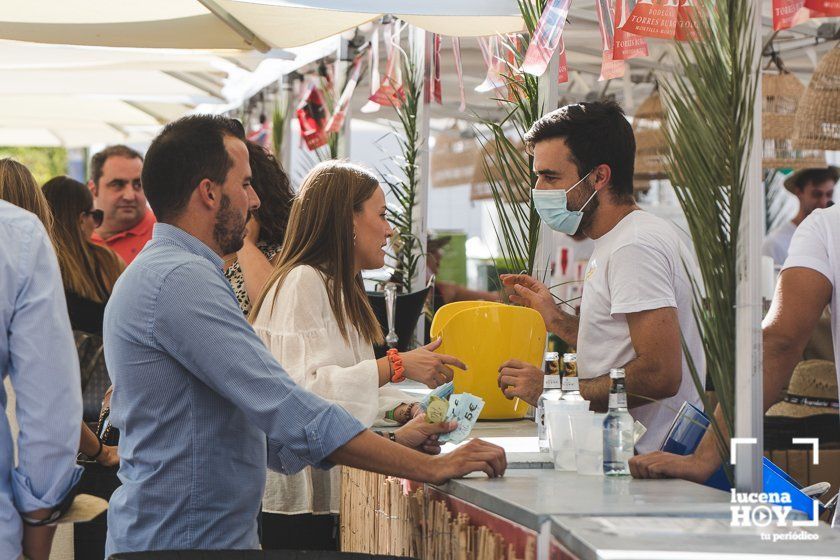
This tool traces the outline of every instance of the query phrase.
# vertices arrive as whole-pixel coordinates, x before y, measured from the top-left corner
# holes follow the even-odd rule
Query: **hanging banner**
[[[675,39],[679,41],[694,41],[698,39],[697,23],[697,19],[699,12],[697,4],[697,0],[680,0],[678,11],[677,25],[675,33]]]
[[[369,100],[381,105],[399,107],[405,99],[405,95],[402,83],[402,76],[400,60],[402,51],[399,47],[401,32],[402,28],[395,23],[393,28],[389,34],[386,30],[386,42],[388,51],[386,65],[386,72],[382,79],[379,87]]]
[[[649,53],[646,40],[643,37],[626,32],[621,28],[626,22],[635,4],[635,0],[616,0],[615,7],[613,50],[613,59],[618,60],[627,60],[640,57],[647,57]]]
[[[504,65],[504,58],[502,58],[500,48],[501,38],[497,36],[493,36],[488,39],[479,38],[479,42],[487,69],[486,79],[473,90],[479,93],[486,93],[505,86],[505,82],[502,76]]]
[[[565,25],[571,0],[549,0],[546,5],[538,22],[530,41],[521,70],[523,72],[537,76],[541,76],[545,71],[551,58],[559,45],[561,35]]]
[[[817,12],[821,15],[815,15],[812,13],[811,17],[840,17],[840,0],[804,0],[804,6],[813,12]]]
[[[334,133],[339,131],[343,125],[350,102],[354,91],[358,83],[361,73],[365,54],[360,54],[355,57],[350,75],[333,114],[328,121],[326,128],[328,133]]]
[[[521,91],[514,91],[524,84],[525,79],[523,73],[512,71],[516,66],[516,53],[519,53],[524,47],[524,36],[518,33],[506,34],[505,43],[501,44],[504,56],[502,68],[502,77],[507,88],[507,93],[506,97],[508,101],[515,102],[518,96],[521,95]]]
[[[375,94],[380,83],[379,64],[379,24],[377,23],[371,35],[370,44],[371,52],[370,69],[371,67],[370,75],[371,97]],[[377,112],[380,106],[375,102],[368,100],[365,105],[360,108],[360,111],[367,114]]]
[[[465,94],[463,78],[463,70],[460,45],[460,39],[457,37],[452,37],[452,46],[457,77],[458,81],[460,101],[459,112],[464,112],[466,108]]]
[[[296,113],[299,121],[301,137],[310,151],[314,150],[327,144],[328,140],[328,134],[326,129],[326,125],[329,117],[323,96],[318,88],[314,84],[310,83],[304,96],[304,102],[298,106]]]
[[[675,38],[678,16],[678,9],[680,0],[637,0],[636,4],[626,22],[620,27],[623,31],[646,37],[664,39],[671,39]]]
[[[561,38],[559,49],[560,48],[559,62],[558,75],[558,83],[564,83],[568,82],[569,78],[565,46],[565,45]]]
[[[441,46],[441,36],[438,34],[433,34],[433,55],[432,59],[433,63],[432,86],[432,101],[440,105],[442,104],[441,77],[441,58],[440,54]]]
[[[623,60],[616,60],[613,55],[614,33],[614,23],[613,12],[610,4],[610,0],[596,0],[595,2],[602,42],[602,63],[599,81],[614,79],[624,76],[625,70],[625,64]]]
[[[784,30],[803,23],[813,17],[821,17],[821,15],[805,7],[805,0],[772,0],[772,14],[774,31]]]

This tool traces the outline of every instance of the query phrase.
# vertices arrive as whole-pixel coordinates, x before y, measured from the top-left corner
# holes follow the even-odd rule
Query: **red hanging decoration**
[[[695,41],[699,37],[696,23],[699,12],[698,8],[696,4],[696,0],[680,0],[675,38],[680,41]]]
[[[623,77],[625,72],[625,64],[623,60],[616,60],[613,55],[614,34],[613,11],[610,5],[610,0],[597,0],[595,2],[602,42],[602,63],[599,81],[608,80]]]
[[[351,73],[343,90],[333,114],[328,121],[326,128],[329,133],[334,133],[339,131],[343,125],[352,96],[361,75],[363,59],[367,53],[355,56]]]
[[[300,133],[308,148],[311,151],[326,145],[328,141],[328,135],[326,127],[329,116],[325,103],[324,98],[319,89],[310,83],[308,93],[304,97],[304,102],[298,107],[296,112],[300,127]]]
[[[819,16],[812,15],[811,17],[840,17],[840,0],[805,0],[804,6],[809,9],[820,14]]]
[[[391,41],[387,46],[388,50],[385,75],[383,77],[380,86],[377,90],[368,100],[380,105],[399,107],[405,99],[405,95],[399,65],[399,59],[401,51],[396,47],[399,43],[402,28],[396,27],[395,31],[392,31],[390,35]],[[386,33],[386,40],[388,36]]]
[[[558,75],[558,83],[564,83],[568,82],[569,78],[567,62],[565,45],[561,38],[560,47]]]
[[[664,39],[671,39],[675,38],[678,16],[679,0],[638,0],[629,17],[621,28],[623,31],[646,37]]]
[[[548,0],[532,36],[521,69],[524,72],[540,77],[545,71],[551,58],[558,47],[561,39],[561,35],[566,22],[571,0]]]
[[[440,54],[441,48],[441,36],[438,34],[433,34],[433,54],[432,58],[433,66],[433,71],[431,83],[431,93],[432,101],[438,104],[442,104],[441,75],[441,58]]]
[[[642,37],[625,31],[621,28],[626,22],[630,14],[628,0],[616,0],[615,7],[614,33],[613,46],[613,59],[618,60],[627,60],[640,57],[645,57],[649,54],[646,40]]]

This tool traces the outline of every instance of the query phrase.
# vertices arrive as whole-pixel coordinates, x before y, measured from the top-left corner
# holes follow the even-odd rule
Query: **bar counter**
[[[652,480],[616,479],[553,470],[547,454],[538,452],[533,421],[526,420],[511,422],[480,422],[471,434],[505,447],[509,464],[505,477],[490,480],[480,473],[437,486],[412,483],[352,469],[343,470],[341,525],[342,551],[403,555],[428,560],[567,560],[677,558],[722,559],[749,552],[750,557],[783,558],[801,557],[823,558],[840,556],[840,533],[824,524],[816,528],[730,528],[730,494],[682,480]],[[807,541],[764,540],[761,533],[782,533],[807,531]]]

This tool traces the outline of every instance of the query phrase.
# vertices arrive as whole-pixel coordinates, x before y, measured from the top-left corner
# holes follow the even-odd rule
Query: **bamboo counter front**
[[[482,474],[454,480],[440,486],[420,484],[348,468],[342,470],[341,541],[343,551],[413,557],[424,560],[549,560],[622,558],[619,549],[626,546],[629,558],[663,558],[661,550],[683,550],[679,544],[689,536],[686,527],[701,526],[719,531],[704,539],[702,535],[691,534],[698,557],[710,558],[707,553],[729,550],[740,553],[751,536],[758,543],[759,535],[720,531],[730,520],[730,494],[681,480],[650,480],[616,479],[554,471],[546,455],[536,451],[535,425],[529,420],[522,421],[478,423],[472,435],[502,445],[508,453],[508,471],[504,477],[490,480]],[[625,524],[639,523],[656,527],[662,519],[683,520],[682,527],[675,520],[668,535],[612,536],[606,518],[621,519]],[[821,549],[835,555],[840,546],[840,532],[821,527],[819,541],[782,549],[790,556],[809,555],[820,557]],[[600,553],[606,543],[609,555]],[[651,547],[650,556],[644,554]]]

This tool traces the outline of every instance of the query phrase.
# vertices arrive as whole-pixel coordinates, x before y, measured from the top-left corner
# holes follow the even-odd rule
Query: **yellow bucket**
[[[524,417],[528,407],[527,403],[521,402],[514,408],[517,401],[507,399],[498,386],[498,370],[501,364],[510,359],[518,359],[541,368],[546,336],[544,323],[539,313],[529,308],[511,306],[486,302],[458,302],[459,308],[446,309],[455,304],[450,304],[441,308],[433,320],[431,334],[433,338],[442,337],[442,344],[437,351],[460,358],[468,367],[467,372],[457,369],[454,380],[456,393],[467,392],[482,398],[486,402],[479,419],[485,420],[516,419]]]

